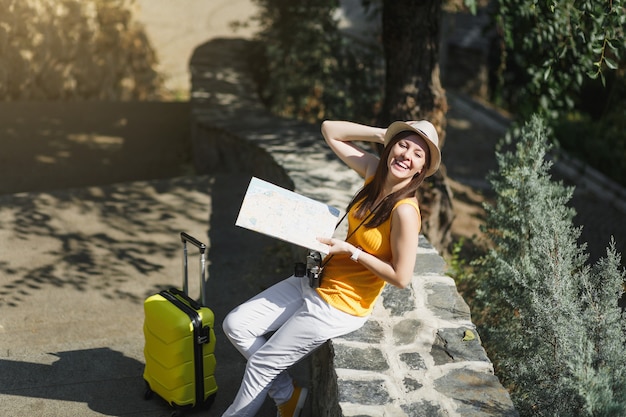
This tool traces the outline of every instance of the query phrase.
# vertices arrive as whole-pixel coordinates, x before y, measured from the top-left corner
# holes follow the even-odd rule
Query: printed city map
[[[250,182],[235,225],[267,235],[310,249],[316,250],[328,254],[328,246],[317,241],[317,237],[331,237],[339,218],[340,211],[336,208],[314,200],[260,179],[253,176]]]

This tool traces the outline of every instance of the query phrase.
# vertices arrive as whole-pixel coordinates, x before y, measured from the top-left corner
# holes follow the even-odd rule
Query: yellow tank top
[[[376,301],[382,292],[386,282],[374,274],[358,262],[351,261],[350,254],[337,254],[332,257],[325,266],[321,284],[317,292],[327,303],[340,310],[355,316],[366,316],[370,314]],[[391,217],[398,206],[402,204],[411,204],[420,215],[419,207],[413,199],[404,199],[396,203],[389,218],[376,228],[368,228],[362,225],[347,241],[386,262],[390,262],[392,258],[390,239]],[[357,207],[352,207],[347,217],[349,226],[348,234],[358,226],[362,220],[353,217]],[[419,229],[414,232],[419,233]]]

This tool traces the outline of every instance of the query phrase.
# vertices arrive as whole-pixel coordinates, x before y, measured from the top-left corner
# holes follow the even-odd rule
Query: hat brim
[[[429,149],[430,155],[430,163],[426,173],[426,177],[433,175],[439,168],[441,160],[441,153],[438,144],[434,143],[432,139],[425,132],[411,124],[400,121],[392,123],[387,129],[384,138],[384,147],[388,144],[391,139],[401,132],[408,131],[415,133],[424,139]],[[437,135],[435,131],[434,135]],[[436,139],[438,143],[438,137]]]

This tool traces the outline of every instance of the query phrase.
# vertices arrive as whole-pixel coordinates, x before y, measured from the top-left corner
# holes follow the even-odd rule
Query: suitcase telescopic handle
[[[206,306],[205,284],[206,262],[206,245],[185,232],[181,232],[180,236],[183,246],[183,292],[187,295],[189,294],[188,287],[188,263],[187,242],[188,242],[197,247],[200,252],[200,285],[201,305]]]
[[[205,252],[207,248],[205,244],[201,242],[192,236],[184,232],[181,232],[181,240],[183,243],[187,242],[191,243],[195,246],[201,251],[199,252]]]

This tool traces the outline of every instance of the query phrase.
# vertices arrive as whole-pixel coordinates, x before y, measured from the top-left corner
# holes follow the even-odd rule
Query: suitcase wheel
[[[217,393],[214,393],[207,398],[204,403],[200,404],[196,404],[196,406],[198,406],[202,408],[203,409],[207,409],[212,405],[215,400]],[[190,409],[188,408],[177,408],[171,413],[170,417],[183,417],[189,413]]]
[[[144,399],[149,400],[153,397],[154,393],[150,386],[148,382],[144,380],[145,384]],[[214,393],[207,398],[202,407],[208,408],[212,405],[215,400],[217,393]],[[184,417],[187,410],[180,408],[182,409],[177,409],[172,412],[170,416],[173,417]]]
[[[207,408],[211,407],[215,400],[217,393],[214,393],[208,397],[203,405],[203,407]]]

